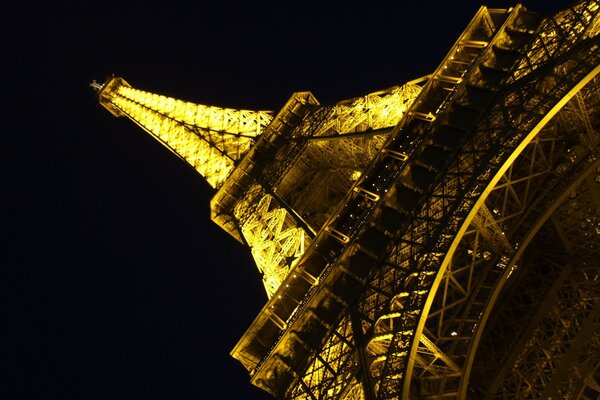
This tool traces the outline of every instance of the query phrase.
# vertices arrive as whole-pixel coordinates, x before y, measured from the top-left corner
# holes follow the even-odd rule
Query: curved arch
[[[465,398],[473,361],[487,321],[495,305],[499,295],[506,281],[506,275],[510,274],[511,268],[528,246],[544,223],[545,223],[573,189],[579,185],[589,174],[600,166],[600,160],[595,161],[589,167],[572,182],[544,213],[530,230],[505,269],[505,273],[500,278],[498,282],[495,286],[483,312],[474,335],[470,343],[459,389],[459,398]],[[562,107],[577,93],[595,77],[600,73],[600,65],[599,65],[583,79],[553,108],[549,117],[540,122],[526,140],[529,142],[539,133],[542,128],[541,123],[547,124]],[[518,157],[518,153],[514,158],[511,156],[511,164]],[[520,148],[519,154],[524,149]]]
[[[574,179],[570,180],[570,184],[564,189],[560,196],[554,199],[552,203],[529,230],[527,234],[510,260],[507,264],[503,274],[498,279],[485,307],[473,336],[470,342],[463,370],[463,375],[459,389],[459,398],[466,398],[466,393],[474,360],[477,352],[478,347],[487,323],[502,290],[513,268],[534,239],[544,224],[550,219],[557,209],[565,200],[571,192],[577,188],[584,180],[600,166],[600,159],[598,159],[587,168]]]
[[[467,229],[491,192],[501,178],[527,146],[564,106],[574,96],[588,83],[600,73],[600,65],[598,65],[567,92],[544,116],[529,132],[500,167],[484,189],[467,216],[464,220],[441,263],[440,267],[424,305],[416,328],[412,345],[409,353],[402,395],[402,399],[409,399],[415,357],[426,320],[445,272],[453,256]],[[501,287],[496,288],[475,331],[474,344],[478,344],[486,321],[498,295],[502,285],[496,285]],[[469,349],[469,357],[464,367],[459,392],[459,398],[465,398],[468,379],[475,352]],[[511,268],[506,268],[507,274]],[[470,348],[476,348],[471,343]],[[533,233],[529,240],[533,237]]]

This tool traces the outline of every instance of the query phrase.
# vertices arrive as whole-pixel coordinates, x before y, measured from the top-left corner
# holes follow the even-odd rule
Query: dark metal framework
[[[330,332],[304,374],[298,374],[287,396],[291,398],[539,398],[595,398],[599,395],[598,300],[600,295],[598,259],[600,255],[598,131],[599,118],[597,74],[600,62],[600,42],[596,36],[598,3],[584,1],[544,21],[520,8],[508,15],[501,27],[488,35],[489,44],[478,53],[476,38],[461,38],[456,44],[463,52],[470,43],[472,62],[452,76],[435,74],[394,136],[386,149],[409,156],[409,162],[393,163],[384,155],[376,159],[360,185],[384,196],[379,202],[355,202],[351,197],[331,228],[372,258],[366,262],[380,265],[367,282],[357,303],[345,303],[346,315],[335,327],[323,321]],[[359,216],[343,221],[344,213]],[[389,254],[379,262],[376,254]]]

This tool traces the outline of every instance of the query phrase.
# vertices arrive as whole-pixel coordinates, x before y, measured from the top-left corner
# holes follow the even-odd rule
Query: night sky
[[[5,338],[1,355],[4,379],[9,381],[7,399],[271,399],[269,395],[250,385],[246,370],[228,354],[267,300],[249,252],[209,220],[209,201],[213,192],[200,176],[127,119],[117,119],[97,103],[88,83],[95,79],[101,82],[110,74],[120,75],[136,88],[202,104],[259,110],[278,110],[295,91],[311,91],[321,103],[329,103],[393,86],[432,72],[482,3],[474,1],[416,2],[410,6],[388,2],[296,2],[268,5],[168,1],[160,5],[109,3],[86,5],[0,5],[4,97],[3,118],[4,205],[2,331]],[[536,0],[524,3],[529,9],[545,13],[567,6],[568,2]],[[486,3],[491,7],[508,7],[517,3],[496,1]]]

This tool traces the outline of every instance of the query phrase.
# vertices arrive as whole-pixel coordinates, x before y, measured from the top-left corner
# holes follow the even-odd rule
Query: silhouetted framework
[[[131,88],[122,78],[112,77],[103,84],[94,84],[100,103],[117,116],[126,115],[193,167],[217,190],[211,202],[213,220],[252,251],[269,299],[231,354],[248,369],[253,384],[281,399],[567,399],[600,399],[600,113],[600,2],[583,0],[551,16],[543,17],[519,5],[509,9],[480,9],[434,72],[404,85],[323,106],[308,92],[295,93],[279,112],[235,110],[193,104]]]

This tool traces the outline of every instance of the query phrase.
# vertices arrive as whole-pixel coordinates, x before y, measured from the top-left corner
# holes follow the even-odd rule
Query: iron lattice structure
[[[231,354],[248,369],[253,384],[282,399],[485,399],[508,398],[599,399],[600,391],[600,2],[583,0],[551,16],[543,17],[520,5],[506,10],[481,7],[434,73],[383,91],[322,106],[310,92],[295,93],[279,112],[235,110],[198,105],[134,89],[121,78],[112,77],[103,84],[94,84],[100,103],[116,116],[127,116],[198,171],[217,190],[211,202],[212,219],[252,251],[269,299]]]

